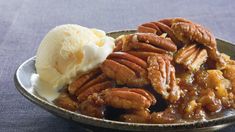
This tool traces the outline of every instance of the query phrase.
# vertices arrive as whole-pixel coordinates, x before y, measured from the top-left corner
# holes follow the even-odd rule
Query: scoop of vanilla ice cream
[[[36,57],[36,70],[39,75],[40,79],[46,82],[51,85],[50,87],[58,90],[66,84],[70,83],[76,75],[82,74],[96,67],[105,60],[108,55],[112,52],[115,46],[114,43],[114,39],[110,37],[106,36],[105,32],[97,29],[91,29],[77,25],[69,24],[65,25],[58,26],[53,29],[45,36],[40,45],[37,52]]]

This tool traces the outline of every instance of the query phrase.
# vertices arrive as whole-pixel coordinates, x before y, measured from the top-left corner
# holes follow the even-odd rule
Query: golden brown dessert
[[[172,18],[158,21],[145,23],[138,26],[137,33],[127,35],[123,35],[117,38],[115,42],[116,46],[113,53],[109,55],[99,68],[92,71],[79,77],[66,88],[67,92],[63,92],[54,102],[58,106],[90,116],[128,122],[149,123],[170,123],[195,120],[208,119],[226,109],[235,108],[235,77],[232,76],[235,71],[235,61],[231,60],[229,56],[218,52],[215,37],[204,27],[191,21],[181,18]]]

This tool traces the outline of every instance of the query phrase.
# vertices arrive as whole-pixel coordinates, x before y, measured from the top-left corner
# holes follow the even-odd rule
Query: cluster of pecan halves
[[[198,70],[201,64],[207,60],[208,55],[210,59],[214,60],[217,64],[218,68],[224,68],[225,64],[225,62],[221,56],[217,49],[217,46],[215,38],[206,28],[198,24],[192,22],[188,20],[181,18],[173,18],[169,19],[163,19],[159,21],[155,22],[144,23],[138,27],[138,31],[140,32],[149,33],[153,33],[159,35],[163,33],[167,33],[167,36],[171,38],[177,45],[178,48],[184,47],[180,50],[178,55],[177,53],[175,59],[176,61],[174,62],[181,64],[185,66],[190,70]],[[194,65],[189,65],[192,64]]]
[[[98,68],[88,73],[83,75],[78,78],[68,86],[68,94],[64,93],[60,95],[61,96],[54,101],[58,106],[68,109],[72,111],[78,111],[83,114],[95,117],[104,118],[105,116],[106,106],[110,106],[114,108],[124,109],[128,111],[122,116],[122,120],[131,120],[137,121],[137,117],[139,122],[146,122],[147,118],[138,117],[139,114],[147,113],[149,111],[148,108],[156,103],[156,99],[151,93],[147,91],[142,88],[129,88],[125,87],[119,88],[115,88],[115,84],[114,80],[107,78],[105,74]],[[128,115],[131,113],[133,115]]]
[[[154,89],[157,92],[163,96],[163,98],[171,102],[175,102],[179,99],[180,95],[180,90],[176,82],[175,74],[175,70],[171,62],[173,58],[172,53],[177,51],[177,47],[172,40],[163,36],[159,36],[151,33],[134,33],[136,34],[124,35],[116,39],[116,44],[117,46],[114,52],[108,56],[108,57],[103,63],[101,67],[102,71],[110,78],[117,81],[115,82],[120,85],[125,85],[129,87],[143,87],[147,85],[151,85]]]
[[[150,114],[149,107],[156,104],[156,97],[146,89],[146,87],[151,88],[163,97],[167,101],[173,104],[179,100],[182,94],[182,91],[178,85],[173,64],[176,63],[180,64],[190,71],[194,72],[200,69],[201,65],[209,58],[221,64],[223,63],[223,58],[217,50],[216,42],[214,37],[208,30],[201,26],[190,21],[180,18],[174,18],[172,19],[165,19],[155,22],[151,22],[140,25],[137,33],[127,35],[123,35],[117,38],[115,42],[116,46],[113,53],[109,55],[99,68],[92,71],[79,77],[68,86],[68,92],[61,95],[56,101],[58,105],[67,109],[75,111],[77,110],[81,113],[87,115],[101,118],[105,117],[106,106],[110,106],[114,108],[123,109],[127,112],[120,116],[121,120],[129,122],[151,122],[155,123],[162,122],[174,122],[174,117],[170,116],[175,113],[170,109],[164,113],[159,112]]]

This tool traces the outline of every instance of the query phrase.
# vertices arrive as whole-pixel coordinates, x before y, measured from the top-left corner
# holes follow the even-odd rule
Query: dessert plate
[[[196,130],[194,131],[203,130],[211,130],[220,129],[232,124],[235,122],[235,110],[229,110],[225,111],[219,116],[213,119],[207,120],[198,121],[182,123],[166,124],[150,124],[132,123],[122,122],[96,118],[69,111],[65,109],[59,107],[39,96],[31,85],[30,78],[32,74],[36,73],[35,64],[35,57],[32,57],[20,65],[16,71],[14,78],[16,88],[19,92],[29,100],[51,113],[63,118],[71,120],[76,122],[90,129],[100,130],[115,131],[121,130],[134,131],[162,131],[160,130],[169,131],[179,131]],[[227,54],[235,60],[235,45],[220,39],[217,39],[218,47],[219,51]],[[121,31],[115,31],[106,34],[115,38],[123,34],[127,34],[134,33],[136,30],[125,30]]]

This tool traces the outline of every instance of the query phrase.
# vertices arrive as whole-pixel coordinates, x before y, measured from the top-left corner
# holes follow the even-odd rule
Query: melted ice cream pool
[[[48,82],[41,80],[38,74],[32,74],[31,79],[31,81],[30,79],[33,88],[40,96],[44,98],[48,101],[51,102],[57,98],[60,94],[58,90],[54,89],[52,89],[50,84]],[[58,89],[60,89],[59,87]]]

